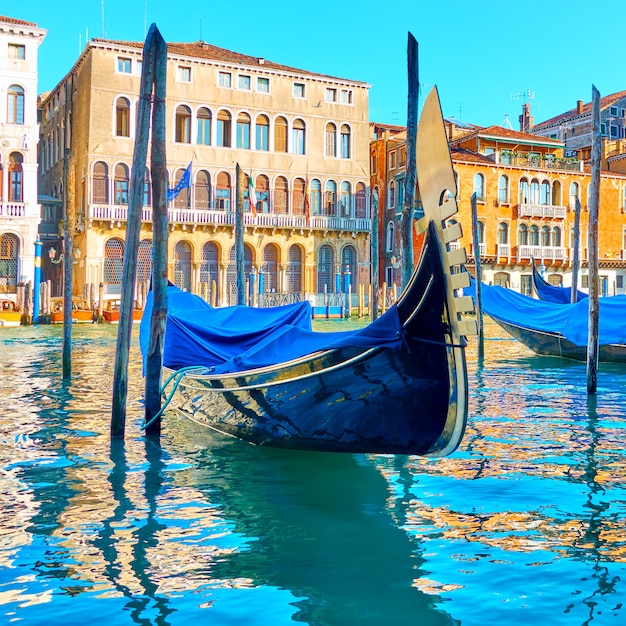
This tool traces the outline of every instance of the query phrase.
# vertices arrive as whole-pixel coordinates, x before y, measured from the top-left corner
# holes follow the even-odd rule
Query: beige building
[[[37,69],[38,49],[47,32],[33,23],[0,16],[0,261],[0,296],[15,299],[18,283],[34,281],[35,242],[38,236],[38,226],[41,218],[37,195],[37,144],[39,137],[39,128],[37,118]]]
[[[191,185],[169,203],[169,278],[183,289],[210,295],[219,306],[235,302],[234,232],[236,163],[252,178],[257,199],[256,215],[251,211],[245,190],[245,276],[261,274],[266,301],[282,299],[267,294],[298,294],[301,298],[334,290],[338,273],[343,288],[349,270],[351,286],[370,283],[368,97],[369,85],[283,66],[264,59],[239,54],[201,42],[168,44],[166,122],[169,186],[173,188],[191,162]],[[66,76],[41,101],[40,192],[61,199],[65,187],[71,190],[67,208],[76,212],[74,293],[80,293],[104,282],[109,299],[119,293],[141,71],[142,43],[93,39]],[[152,240],[149,167],[146,177],[138,267],[140,281],[149,278]],[[44,250],[47,272],[54,270]]]

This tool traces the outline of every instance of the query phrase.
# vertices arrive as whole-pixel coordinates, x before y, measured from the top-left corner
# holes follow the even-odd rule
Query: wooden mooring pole
[[[600,95],[596,87],[592,85],[592,148],[591,153],[592,167],[589,206],[589,231],[588,236],[589,254],[588,258],[589,276],[589,293],[588,297],[589,305],[587,360],[587,394],[595,394],[597,390],[597,379],[599,340],[599,285],[598,281],[599,267],[598,240],[598,227],[600,188],[601,151],[600,112]]]
[[[573,250],[572,273],[572,284],[570,300],[571,303],[576,303],[578,299],[578,285],[579,263],[580,233],[580,227],[581,205],[579,198],[575,197],[575,211],[573,233]]]
[[[64,208],[63,255],[63,331],[62,354],[62,376],[65,381],[71,379],[72,319],[73,271],[73,259],[74,255],[73,242],[75,223],[74,197],[71,193],[73,189],[73,175],[74,165],[70,149],[66,148],[64,152],[64,194],[63,198]]]
[[[375,188],[372,193],[371,204],[372,213],[371,218],[372,229],[371,236],[371,290],[370,315],[372,320],[378,319],[379,313],[379,309],[380,305],[379,300],[379,239],[379,198],[378,189]]]
[[[120,311],[114,369],[111,430],[111,437],[123,438],[125,431],[126,404],[128,387],[128,366],[130,343],[132,328],[132,315],[134,304],[138,249],[139,245],[146,165],[150,125],[151,98],[154,79],[154,31],[152,26],[146,40],[143,52],[137,127],[131,174],[128,214],[122,276],[122,285]]]
[[[418,57],[418,43],[409,31],[407,49],[408,85],[406,164],[405,189],[402,210],[402,227],[401,231],[402,243],[402,290],[406,287],[413,273],[414,266],[413,251],[413,219],[416,184],[416,161],[415,152],[418,118],[419,84]]]
[[[476,300],[475,304],[476,308],[478,335],[477,358],[481,361],[484,357],[484,337],[483,320],[482,297],[482,273],[480,253],[480,247],[478,221],[477,200],[476,193],[473,193],[471,197],[472,225],[473,242],[475,265],[475,286]]]
[[[235,246],[236,268],[237,305],[246,305],[245,262],[244,237],[244,174],[240,167],[239,162],[236,165],[236,194],[235,217]]]

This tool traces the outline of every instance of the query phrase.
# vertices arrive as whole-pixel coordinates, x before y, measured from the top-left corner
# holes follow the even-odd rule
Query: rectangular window
[[[402,146],[400,149],[399,166],[403,168],[406,164],[406,146]]]
[[[611,106],[610,109],[610,115],[614,116],[618,114],[618,108],[614,106]]]
[[[187,66],[177,66],[177,80],[181,82],[191,82],[191,67]]]
[[[142,69],[142,60],[136,60],[135,68],[135,72],[137,75],[141,75]]]
[[[351,105],[353,101],[352,98],[353,98],[353,94],[352,90],[346,89],[342,89],[341,92],[340,96],[340,100],[341,104],[346,104]]]
[[[269,93],[270,89],[269,88],[269,78],[263,78],[259,77],[258,79],[257,77],[257,91],[263,93]]]
[[[293,151],[297,154],[305,154],[305,132],[303,128],[292,128],[292,137]]]
[[[333,103],[333,102],[337,102],[337,90],[338,89],[334,88],[327,87],[325,91],[325,101]]]
[[[390,151],[388,154],[389,168],[390,170],[396,168],[396,155],[395,151]]]
[[[293,86],[293,97],[298,98],[304,98],[305,96],[305,84],[301,83],[294,83]]]
[[[248,75],[239,75],[238,80],[238,88],[242,90],[247,90],[248,92],[251,88],[251,77]]]
[[[117,71],[121,73],[126,73],[131,74],[132,62],[130,58],[122,57],[117,57]]]
[[[377,172],[377,161],[376,154],[374,154],[372,155],[371,164],[371,170],[372,174],[376,174]]]
[[[9,58],[19,60],[25,60],[25,46],[20,44],[11,44],[11,42],[8,46],[8,54]]]
[[[249,149],[250,147],[250,126],[249,122],[239,122],[238,120],[236,128],[236,148]]]
[[[232,74],[229,72],[221,72],[221,70],[218,74],[218,86],[228,88],[232,88]]]

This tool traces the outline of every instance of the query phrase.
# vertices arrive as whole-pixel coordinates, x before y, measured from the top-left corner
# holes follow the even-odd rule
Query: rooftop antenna
[[[512,100],[518,100],[522,99],[524,103],[531,101],[535,98],[535,93],[529,87],[523,92],[519,92],[510,96]]]
[[[105,0],[102,0],[101,5],[101,17],[102,37],[106,39],[105,24]]]

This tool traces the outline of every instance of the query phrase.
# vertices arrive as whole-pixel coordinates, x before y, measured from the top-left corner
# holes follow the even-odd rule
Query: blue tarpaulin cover
[[[586,346],[588,341],[588,320],[589,302],[588,298],[572,304],[562,304],[539,300],[499,286],[490,286],[483,283],[481,289],[483,311],[494,318],[522,327],[546,332],[559,333],[577,346]],[[599,298],[599,345],[626,344],[626,295]],[[464,290],[465,294],[475,296],[475,283],[472,279],[471,287]]]
[[[538,296],[542,300],[564,304],[568,304],[571,303],[571,288],[568,288],[552,285],[545,281],[541,275],[537,271],[533,265],[533,285]],[[587,298],[587,294],[577,289],[577,301]]]
[[[392,307],[382,316],[364,328],[341,332],[316,332],[311,329],[311,305],[307,302],[269,308],[256,308],[241,306],[213,308],[198,296],[183,291],[173,286],[168,286],[168,307],[162,365],[171,369],[193,366],[210,367],[212,373],[236,372],[280,363],[326,349],[353,346],[368,348],[382,346],[398,349],[402,343],[402,327],[396,307]],[[152,293],[149,293],[140,326],[140,345],[145,364],[149,343],[150,321],[152,309]]]

